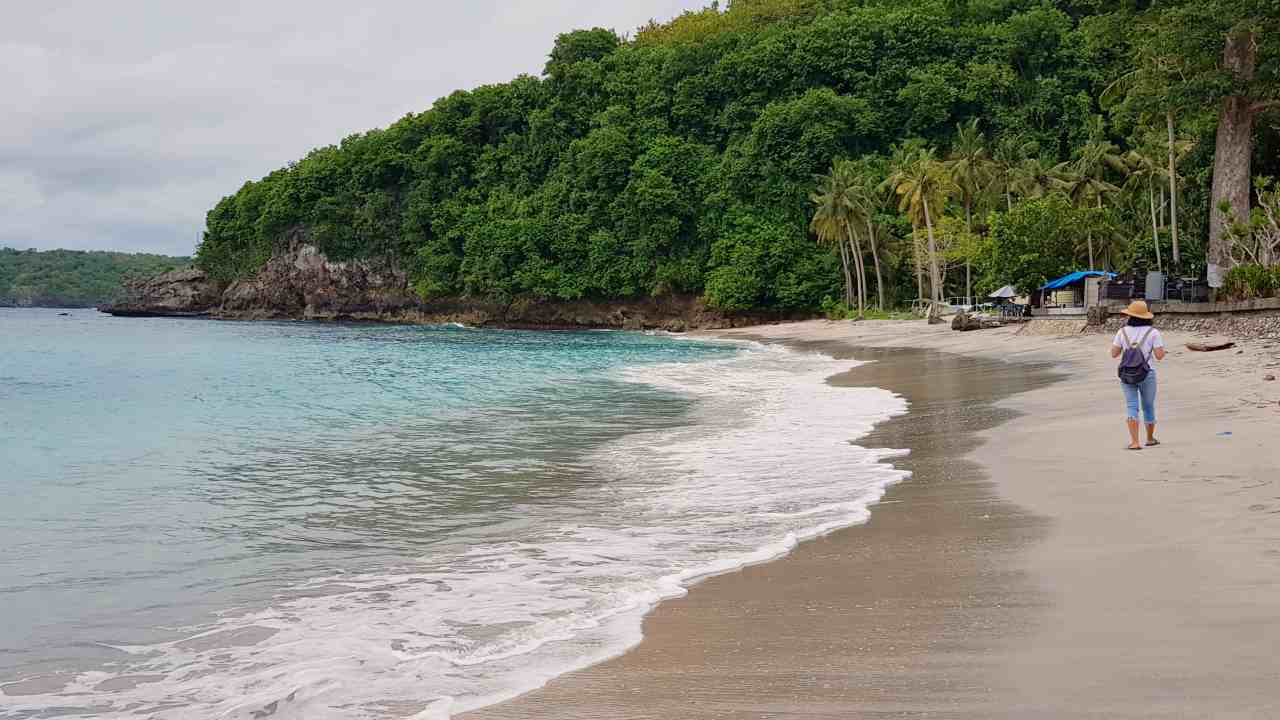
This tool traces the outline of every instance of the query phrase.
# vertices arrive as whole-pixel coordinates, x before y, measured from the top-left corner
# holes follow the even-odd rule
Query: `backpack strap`
[[[1153,326],[1148,326],[1143,334],[1139,338],[1137,341],[1133,341],[1127,332],[1124,333],[1127,341],[1129,341],[1129,345],[1130,349],[1140,349],[1153,330]],[[1149,363],[1150,359],[1144,352],[1144,357],[1146,357]]]

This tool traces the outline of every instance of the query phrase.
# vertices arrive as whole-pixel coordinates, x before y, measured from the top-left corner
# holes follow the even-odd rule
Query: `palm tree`
[[[865,260],[860,237],[860,229],[865,221],[861,204],[857,195],[859,179],[856,168],[847,160],[841,160],[833,167],[833,172],[839,175],[844,192],[841,199],[844,206],[843,217],[849,249],[854,263],[858,286],[858,297],[859,317],[863,316],[867,292],[867,284]]]
[[[946,167],[951,180],[959,192],[964,209],[966,233],[972,235],[972,212],[976,200],[984,191],[990,179],[992,168],[992,161],[987,148],[986,138],[979,129],[978,121],[975,117],[967,124],[958,124],[956,139],[946,162]],[[965,282],[966,302],[972,302],[970,259],[965,257]]]
[[[1156,185],[1164,171],[1162,164],[1164,160],[1162,156],[1150,152],[1150,148],[1145,147],[1129,151],[1124,157],[1128,170],[1128,178],[1124,188],[1133,189],[1145,183],[1158,269],[1163,269],[1159,237],[1159,226],[1155,198]]]
[[[852,208],[852,215],[858,228],[853,234],[858,243],[854,246],[862,259],[860,239],[865,238],[873,260],[877,286],[878,307],[883,309],[885,305],[885,293],[880,255],[879,240],[880,227],[875,217],[885,210],[886,194],[881,185],[886,174],[886,164],[884,158],[876,155],[867,155],[855,160],[845,160],[840,162],[841,171],[845,173],[849,189],[849,198]]]
[[[847,225],[845,215],[847,211],[846,202],[847,189],[844,185],[845,178],[833,168],[828,174],[818,177],[819,189],[809,197],[816,207],[809,227],[820,244],[834,244],[839,248],[843,267],[845,295],[845,304],[851,307],[853,303],[853,281],[849,265],[849,254],[845,241]]]
[[[989,187],[1006,198],[1006,209],[1012,209],[1012,196],[1017,191],[1019,168],[1038,152],[1038,144],[1019,135],[1006,135],[999,139],[993,149],[989,175]]]
[[[1043,156],[1037,156],[1025,159],[1013,170],[1013,186],[1015,191],[1026,198],[1041,198],[1056,192],[1066,192],[1076,178],[1069,164],[1055,162],[1050,158]]]
[[[954,193],[955,187],[932,148],[925,147],[900,159],[900,164],[885,182],[899,196],[899,209],[907,214],[916,230],[922,223],[926,230],[928,241],[927,249],[931,286],[931,298],[935,306],[941,304],[943,291],[937,245],[934,229],[934,213],[941,210],[947,198]]]
[[[1179,106],[1177,99],[1169,90],[1170,71],[1179,72],[1175,63],[1168,63],[1168,57],[1146,50],[1137,55],[1137,64],[1108,85],[1099,96],[1099,105],[1105,110],[1122,101],[1136,88],[1144,88],[1146,97],[1164,98],[1166,104],[1163,108],[1163,117],[1165,128],[1164,154],[1167,159],[1165,171],[1169,189],[1170,219],[1173,265],[1176,269],[1180,265],[1179,231],[1177,205],[1177,163],[1195,145],[1194,141],[1180,140],[1175,135],[1175,111]]]
[[[867,172],[860,173],[851,198],[859,206],[859,213],[866,226],[868,243],[872,256],[877,286],[877,307],[883,311],[885,307],[884,285],[879,252],[878,229],[875,217],[884,205],[884,194],[880,189],[881,181],[878,170],[874,173]]]
[[[909,165],[916,154],[927,145],[921,138],[909,138],[903,142],[892,146],[888,167],[888,175],[892,175],[897,169]],[[917,299],[925,299],[923,276],[924,263],[921,254],[919,244],[913,236],[911,244],[912,264],[915,270],[917,289]],[[878,187],[878,191],[885,194],[893,201],[893,205],[897,207],[897,198],[896,189],[890,185],[887,175],[885,179]]]
[[[1103,195],[1120,191],[1118,187],[1105,180],[1108,169],[1122,175],[1127,174],[1128,168],[1115,145],[1105,139],[1101,117],[1095,117],[1091,122],[1091,140],[1082,147],[1075,162],[1069,166],[1074,175],[1066,190],[1075,205],[1083,207],[1092,200],[1100,211],[1103,206]],[[1094,268],[1094,251],[1092,239],[1092,226],[1087,231],[1090,270]]]

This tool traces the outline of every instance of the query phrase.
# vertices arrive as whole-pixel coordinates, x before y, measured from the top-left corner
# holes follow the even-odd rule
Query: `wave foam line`
[[[554,505],[530,504],[512,538],[441,551],[393,572],[348,573],[315,579],[262,609],[229,615],[177,642],[127,649],[136,655],[120,673],[86,672],[57,690],[0,698],[20,718],[57,706],[65,717],[246,718],[325,720],[343,718],[438,720],[524,694],[563,674],[617,656],[640,642],[643,617],[661,600],[681,596],[699,580],[784,556],[801,541],[867,521],[870,506],[907,473],[883,463],[901,451],[862,448],[852,442],[889,417],[905,412],[905,400],[881,389],[831,387],[824,379],[855,364],[765,346],[751,346],[733,359],[629,368],[620,379],[697,399],[689,426],[633,434],[598,450],[589,461],[605,478]]]

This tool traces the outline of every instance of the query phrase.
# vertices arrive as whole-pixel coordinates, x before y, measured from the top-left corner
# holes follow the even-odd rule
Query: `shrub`
[[[994,284],[1012,284],[1022,292],[1030,292],[1075,266],[1075,245],[1082,235],[1081,229],[1089,224],[1086,214],[1076,209],[1061,195],[1051,195],[1043,198],[1026,200],[1015,204],[1010,211],[991,215],[991,240],[980,263],[984,270],[984,277]]]
[[[1237,300],[1270,297],[1277,286],[1277,279],[1280,279],[1280,273],[1274,268],[1270,270],[1258,264],[1243,264],[1230,268],[1224,279],[1224,291],[1230,299]]]

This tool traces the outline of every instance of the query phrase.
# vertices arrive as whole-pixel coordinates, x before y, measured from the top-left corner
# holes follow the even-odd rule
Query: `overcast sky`
[[[360,3],[323,0],[257,0],[253,2],[177,0],[86,0],[82,2],[6,2],[0,32],[0,246],[140,251],[187,255],[195,249],[207,210],[222,196],[319,146],[333,143],[354,132],[387,125],[408,112],[421,111],[452,90],[508,80],[521,73],[539,73],[558,32],[599,25],[628,33],[651,18],[665,19],[705,4],[700,0],[428,0]]]

